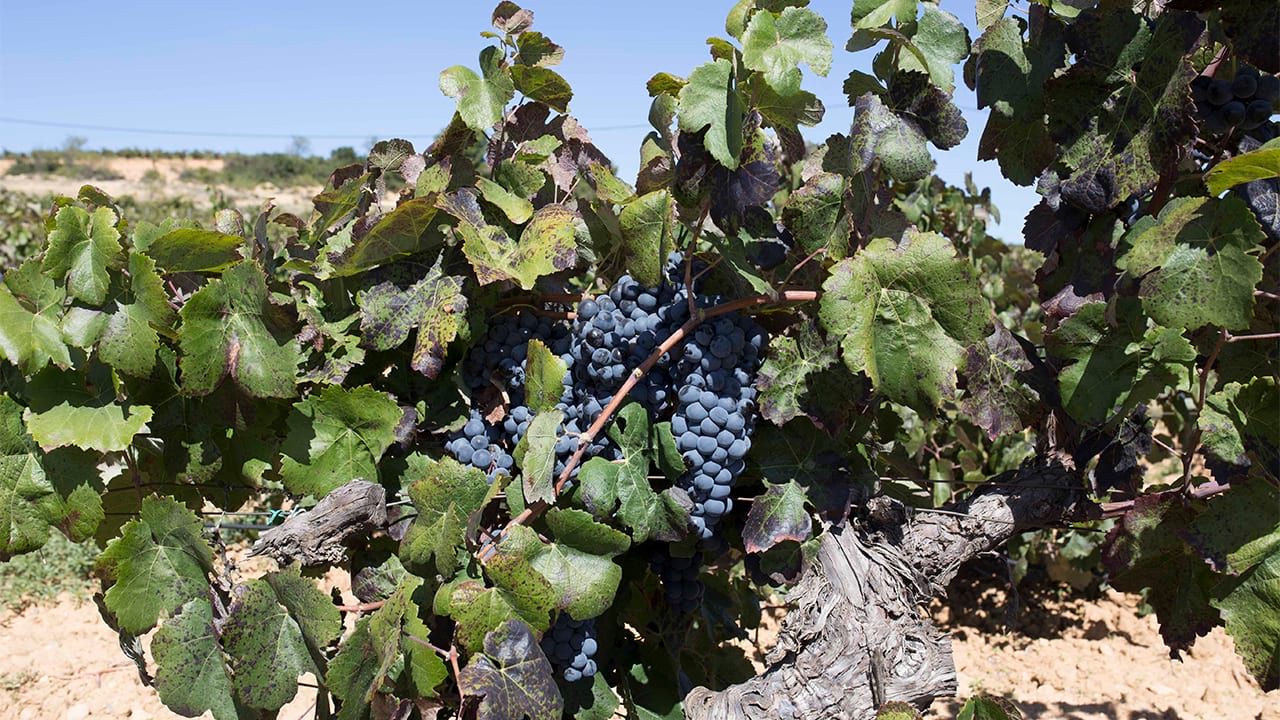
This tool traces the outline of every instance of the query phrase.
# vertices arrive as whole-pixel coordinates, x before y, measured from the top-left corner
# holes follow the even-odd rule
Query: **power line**
[[[373,137],[384,137],[375,133],[358,135],[293,133],[240,133],[220,131],[182,130],[124,127],[36,120],[18,118],[0,117],[0,123],[18,124],[41,127],[50,127],[66,129],[162,135],[260,139],[291,139],[297,137],[321,140],[367,140]],[[603,132],[647,128],[648,124],[628,124],[588,128],[588,131]],[[410,133],[414,136],[435,136],[434,132]]]

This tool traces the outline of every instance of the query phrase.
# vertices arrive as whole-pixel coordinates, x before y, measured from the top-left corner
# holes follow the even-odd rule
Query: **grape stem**
[[[696,309],[693,315],[649,355],[638,367],[633,370],[590,428],[581,434],[577,450],[566,463],[554,487],[556,497],[562,492],[592,441],[602,432],[610,419],[624,403],[632,388],[648,373],[664,354],[670,351],[703,322],[711,318],[765,304],[810,302],[819,298],[819,292],[810,290],[782,291],[776,295],[758,295],[731,301],[704,309]],[[530,523],[551,507],[552,503],[544,501],[534,501],[509,521],[498,537],[505,537],[512,528]],[[478,550],[477,557],[484,563],[496,552],[495,541],[490,539]]]

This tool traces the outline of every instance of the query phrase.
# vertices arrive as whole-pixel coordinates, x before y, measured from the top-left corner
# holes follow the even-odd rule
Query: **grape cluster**
[[[653,547],[649,554],[649,562],[654,573],[660,580],[663,590],[665,603],[673,610],[679,613],[689,613],[697,609],[702,599],[704,587],[699,579],[701,560],[698,556],[687,557],[671,555],[669,546],[658,544]]]
[[[597,671],[597,664],[593,658],[598,648],[594,620],[575,621],[566,613],[561,613],[552,628],[546,632],[541,642],[542,649],[555,670],[567,682],[575,682],[593,677]]]
[[[1267,122],[1275,110],[1280,96],[1280,77],[1260,73],[1257,69],[1242,65],[1233,79],[1213,78],[1203,75],[1197,77],[1191,84],[1191,92],[1204,129],[1214,134],[1223,134],[1234,128],[1252,130]]]
[[[699,326],[690,341],[685,344],[680,365],[684,378],[677,395],[678,405],[672,419],[672,430],[689,470],[677,482],[693,499],[692,521],[701,539],[710,540],[721,518],[732,510],[731,488],[745,466],[744,459],[749,449],[756,392],[752,385],[765,339],[764,331],[747,317],[723,316]]]

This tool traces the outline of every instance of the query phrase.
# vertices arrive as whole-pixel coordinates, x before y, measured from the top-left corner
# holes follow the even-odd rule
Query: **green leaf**
[[[1273,691],[1280,687],[1280,552],[1273,546],[1271,553],[1239,581],[1228,580],[1215,590],[1219,597],[1213,600],[1213,605],[1220,610],[1227,631],[1233,638],[1237,652],[1264,691]]]
[[[160,340],[157,327],[169,333],[176,317],[174,310],[169,306],[160,276],[156,273],[154,261],[145,255],[131,252],[129,258],[129,303],[120,302],[115,312],[107,319],[98,341],[98,352],[103,361],[121,372],[138,377],[148,377],[154,367]]]
[[[910,41],[925,58],[926,63],[918,64],[916,54],[902,54],[898,67],[902,70],[921,70],[927,73],[934,85],[949,93],[954,89],[952,66],[968,57],[970,48],[968,33],[963,23],[954,15],[929,2],[925,2],[923,13],[917,22],[917,28]]]
[[[875,716],[875,720],[922,720],[923,716],[916,708],[907,703],[898,701],[884,703],[878,708]]]
[[[734,84],[732,64],[726,60],[717,60],[699,66],[691,74],[687,82],[678,92],[679,106],[678,122],[680,130],[692,133],[707,129],[704,141],[706,148],[719,163],[729,169],[737,169],[742,146],[742,108]]]
[[[533,338],[527,343],[526,366],[525,374],[526,378],[525,398],[528,408],[535,413],[549,412],[555,409],[564,390],[564,384],[568,368],[560,357],[552,353],[541,339]]]
[[[244,391],[255,397],[289,398],[296,394],[295,377],[300,355],[296,342],[280,316],[282,312],[269,303],[265,276],[261,268],[252,262],[244,261],[226,270],[221,279],[213,280],[189,298],[180,312],[182,322],[179,333],[183,390],[191,395],[205,395],[213,391],[228,374]]]
[[[410,366],[430,379],[436,379],[444,367],[448,346],[458,335],[466,316],[468,306],[463,277],[444,274],[442,258],[428,272],[408,288],[402,289],[391,279],[357,293],[357,303],[360,307],[361,341],[376,350],[391,350],[404,342],[413,328],[418,328]]]
[[[338,277],[354,275],[400,257],[418,253],[437,252],[443,245],[443,235],[436,229],[434,221],[437,210],[433,196],[427,195],[403,203],[377,220],[376,224],[340,252],[331,254],[329,260],[332,266],[332,275]]]
[[[481,284],[514,279],[526,290],[532,289],[537,278],[572,267],[576,261],[575,218],[573,212],[558,204],[548,204],[539,209],[525,226],[518,242],[513,242],[502,229],[486,222],[473,190],[464,188],[455,193],[438,198],[438,206],[459,220],[458,232],[463,239],[463,252],[471,263]]]
[[[468,127],[475,131],[484,131],[501,121],[506,104],[514,97],[515,88],[509,70],[502,66],[503,54],[499,48],[491,46],[485,48],[480,55],[481,75],[464,66],[455,66],[440,72],[439,85],[444,95],[457,100],[457,112]]]
[[[1243,574],[1280,551],[1280,491],[1263,479],[1245,479],[1241,481],[1234,481],[1226,492],[1210,500],[1208,508],[1194,520],[1189,538],[1191,543],[1217,571],[1237,575]]]
[[[22,408],[10,397],[0,394],[0,559],[38,549],[47,541],[52,527],[57,527],[76,542],[91,536],[104,517],[98,477],[97,456],[73,450],[63,450],[47,454],[41,453],[22,425]]]
[[[207,598],[209,590],[208,574],[212,571],[212,550],[202,537],[203,525],[193,513],[173,499],[151,496],[143,500],[138,518],[130,521],[122,528],[121,536],[110,543],[96,561],[95,570],[103,575],[105,584],[110,584],[105,593],[104,602],[124,630],[140,635],[155,626],[162,613],[172,613],[188,601]]]
[[[241,250],[247,241],[241,237],[210,230],[191,228],[180,228],[167,233],[156,239],[146,248],[146,254],[155,260],[156,265],[168,272],[218,272],[242,260]]]
[[[516,39],[518,48],[514,61],[518,64],[539,67],[549,67],[559,64],[564,58],[564,48],[551,41],[540,32],[534,31],[522,32]]]
[[[151,646],[156,665],[155,686],[161,700],[171,711],[191,718],[210,710],[216,720],[236,720],[239,716],[233,697],[232,684],[215,629],[210,602],[206,597],[188,600],[157,632]]]
[[[482,508],[489,486],[484,472],[470,467],[464,467],[451,458],[443,458],[438,462],[431,462],[418,455],[408,457],[408,468],[404,475],[409,496],[417,513],[401,542],[399,553],[405,563],[423,566],[433,566],[438,574],[451,578],[458,568],[457,550],[462,547],[470,514]]]
[[[649,539],[676,541],[684,536],[688,522],[688,498],[682,499],[669,489],[660,494],[654,491],[648,480],[648,472],[654,451],[650,444],[650,425],[647,411],[637,403],[628,403],[618,412],[617,419],[610,429],[610,434],[621,447],[624,459],[620,464],[594,457],[583,465],[579,474],[582,497],[587,507],[598,520],[609,517],[617,507],[617,519],[632,530],[632,539],[636,544]]]
[[[567,113],[569,104],[574,94],[568,82],[555,71],[544,67],[521,65],[514,65],[509,70],[516,90],[531,99],[543,104],[559,113]]]
[[[222,639],[233,672],[236,697],[246,706],[266,710],[275,710],[292,700],[297,691],[299,675],[310,672],[319,677],[324,676],[308,645],[326,645],[336,638],[341,626],[337,610],[311,581],[299,578],[295,583],[272,582],[268,579],[254,579],[233,589],[233,599],[222,632]],[[295,608],[312,609],[326,603],[332,614],[322,618],[294,616]]]
[[[564,701],[552,677],[552,668],[539,646],[537,638],[526,624],[511,619],[484,637],[484,653],[477,653],[459,675],[459,687],[466,697],[480,698],[476,714],[477,720],[505,720],[527,716],[531,720],[560,720],[564,706]]]
[[[808,504],[818,516],[832,522],[842,521],[854,499],[855,483],[863,483],[869,488],[874,485],[876,474],[872,471],[864,448],[856,445],[845,435],[835,435],[820,429],[812,421],[800,420],[782,426],[760,425],[753,441],[749,462],[765,482],[765,486],[785,486],[793,482],[803,489]],[[770,544],[762,533],[752,541],[761,546]],[[804,522],[792,516],[793,523]]]
[[[1211,456],[1228,463],[1244,466],[1251,465],[1248,451],[1271,447],[1272,455],[1280,444],[1280,416],[1274,410],[1280,406],[1280,393],[1274,377],[1256,377],[1246,385],[1236,382],[1229,383],[1206,398],[1205,406],[1197,417],[1197,423],[1202,432],[1203,447]]]
[[[896,17],[899,24],[910,22],[916,18],[917,0],[854,0],[851,19],[855,30],[860,29],[878,28],[887,24],[891,19]]]
[[[152,407],[145,405],[122,405],[117,403],[114,389],[104,377],[91,378],[96,386],[92,392],[86,385],[86,376],[77,372],[46,368],[28,383],[27,390],[31,403],[27,416],[28,432],[46,450],[66,446],[72,446],[103,452],[121,451],[129,446],[133,438],[153,416]]]
[[[387,394],[365,386],[349,389],[330,385],[296,403],[288,418],[288,432],[282,447],[281,479],[290,492],[300,495],[308,494],[319,497],[356,478],[362,478],[374,483],[380,482],[378,463],[385,451],[395,441],[395,430],[404,412]]]
[[[961,708],[957,716],[957,720],[1021,720],[1022,716],[1011,703],[1002,699],[984,695],[979,695],[969,699]]]
[[[1206,173],[1205,180],[1211,195],[1220,195],[1229,188],[1256,180],[1280,176],[1280,138],[1274,138],[1255,150],[1221,161]]]
[[[70,354],[59,327],[65,291],[41,272],[39,260],[31,259],[12,272],[5,273],[4,284],[0,285],[0,356],[16,365],[26,374],[36,373],[51,361],[63,369],[71,366]]]
[[[770,341],[768,357],[758,373],[757,379],[758,399],[761,415],[775,424],[781,425],[803,414],[802,400],[808,391],[807,381],[810,375],[832,365],[836,360],[835,348],[822,337],[814,322],[798,325],[794,337],[785,335],[775,337]]]
[[[983,341],[990,328],[991,308],[982,293],[975,271],[966,259],[956,257],[954,249],[942,235],[911,231],[900,245],[886,239],[873,240],[858,256],[840,262],[824,284],[819,316],[826,331],[840,341],[844,362],[854,372],[865,371],[884,396],[925,413],[943,400],[955,396],[957,369],[963,361],[966,347]]]
[[[800,89],[801,75],[799,63],[807,63],[815,74],[825,77],[831,67],[833,45],[826,34],[827,26],[825,20],[813,10],[800,7],[787,7],[776,18],[772,12],[764,11],[753,13],[742,37],[744,66],[764,73],[766,81],[774,91],[783,96],[792,95]]]
[[[374,641],[369,631],[370,617],[362,617],[357,622],[352,632],[342,643],[337,653],[329,663],[325,683],[328,689],[341,703],[337,717],[341,720],[367,720],[371,715],[371,702],[386,676],[379,674],[379,647]]]
[[[1253,312],[1253,288],[1262,278],[1262,263],[1247,253],[1266,238],[1249,209],[1240,198],[1231,197],[1221,200],[1200,196],[1176,198],[1168,203],[1153,224],[1135,225],[1133,237],[1127,239],[1129,249],[1116,263],[1134,277],[1140,278],[1144,309],[1155,320],[1165,326],[1192,330],[1207,325],[1217,325],[1232,330],[1248,329]]]
[[[73,206],[64,206],[57,212],[55,228],[50,232],[42,269],[55,279],[65,279],[69,293],[74,297],[95,306],[101,306],[106,299],[110,278],[107,271],[109,267],[119,267],[120,235],[115,226],[117,221],[115,213],[107,207],[99,207],[91,215],[83,209]]]
[[[526,502],[542,502],[553,503],[555,499],[554,482],[554,473],[556,458],[555,448],[559,430],[564,419],[563,412],[554,408],[539,413],[530,421],[527,431],[514,452],[515,459],[521,468],[522,480],[522,496]]]
[[[588,165],[588,176],[595,185],[597,196],[601,199],[611,203],[624,205],[633,201],[636,197],[635,192],[629,185],[616,177],[608,166],[597,162],[593,162]]]
[[[1066,60],[1066,48],[1062,25],[1054,19],[1047,20],[1037,42],[1024,44],[1019,23],[1011,17],[993,23],[973,46],[974,83],[979,108],[992,108],[978,148],[978,158],[985,160],[996,159],[1004,175],[1018,185],[1031,185],[1055,157],[1055,148],[1045,122],[1045,83]]]
[[[660,283],[667,255],[674,247],[675,207],[669,190],[663,189],[645,194],[624,207],[618,217],[622,229],[623,247],[626,258],[626,266],[635,279],[644,286],[653,287]]]
[[[890,177],[903,182],[914,182],[928,176],[935,164],[926,145],[927,136],[915,119],[900,116],[887,107],[877,95],[865,94],[855,101],[855,117],[849,140],[854,172],[866,171],[877,159]]]
[[[508,220],[517,225],[525,223],[534,213],[533,204],[523,197],[515,195],[499,184],[485,178],[477,177],[476,182],[477,187],[486,201],[502,210]]]

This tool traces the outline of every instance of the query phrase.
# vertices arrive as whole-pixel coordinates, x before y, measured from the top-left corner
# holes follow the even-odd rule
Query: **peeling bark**
[[[365,535],[386,526],[387,516],[384,487],[357,478],[333,490],[308,511],[291,516],[280,526],[261,534],[250,551],[249,556],[267,554],[284,565],[295,560],[306,566],[343,563],[347,554],[346,541],[352,538]]]
[[[946,507],[944,513],[921,513],[917,519],[907,519],[902,508],[880,498],[871,509],[872,521],[860,527],[833,527],[823,536],[816,562],[809,567],[788,598],[796,607],[784,620],[777,645],[766,658],[769,667],[761,675],[718,692],[696,687],[684,700],[685,718],[700,720],[706,718],[802,720],[817,719],[870,720],[883,702],[904,701],[925,709],[935,698],[955,694],[956,680],[949,637],[936,628],[922,609],[933,596],[941,595],[964,561],[997,547],[1018,532],[1090,516],[1097,510],[1087,500],[1080,477],[1059,467],[1033,467],[1000,476],[969,499]]]

